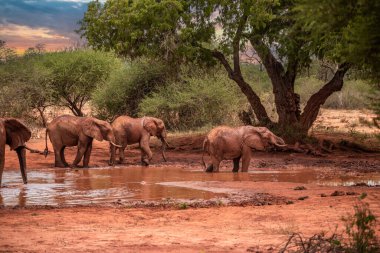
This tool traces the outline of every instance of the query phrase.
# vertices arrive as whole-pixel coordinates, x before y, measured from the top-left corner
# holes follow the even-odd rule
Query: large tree
[[[278,119],[278,125],[283,128],[296,128],[305,134],[316,118],[320,108],[329,96],[342,88],[345,74],[354,63],[347,57],[335,57],[338,50],[338,43],[345,39],[344,29],[352,24],[344,20],[336,27],[329,24],[323,32],[314,32],[310,28],[317,22],[310,17],[307,19],[302,17],[314,8],[311,1],[283,0],[165,0],[141,0],[137,1],[125,0],[109,0],[104,5],[97,1],[90,3],[81,24],[82,35],[86,37],[90,45],[96,48],[111,49],[122,55],[134,57],[144,55],[166,59],[174,66],[185,61],[207,63],[217,61],[223,65],[228,75],[239,87],[248,100],[259,122],[264,125],[274,125],[255,90],[254,85],[246,82],[241,70],[241,51],[256,51],[272,82]],[[332,78],[308,100],[302,112],[300,106],[300,96],[294,92],[295,81],[299,71],[308,66],[314,57],[330,59],[335,62],[336,67]],[[324,11],[336,8],[326,0]],[[360,0],[351,0],[353,11]],[[335,38],[327,44],[325,38]],[[346,13],[343,18],[351,14]]]

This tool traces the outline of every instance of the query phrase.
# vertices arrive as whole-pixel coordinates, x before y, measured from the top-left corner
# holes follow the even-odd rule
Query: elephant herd
[[[147,167],[153,157],[149,145],[150,136],[155,136],[162,141],[162,156],[166,162],[165,150],[169,145],[166,139],[167,133],[164,122],[160,119],[152,117],[133,118],[128,116],[120,116],[111,123],[91,117],[79,117],[68,115],[63,115],[52,120],[46,129],[45,141],[47,146],[42,153],[46,156],[49,152],[47,142],[48,135],[53,147],[55,158],[55,167],[76,167],[83,159],[83,167],[88,168],[92,149],[93,139],[100,141],[108,141],[110,145],[110,156],[109,165],[115,165],[117,149],[119,153],[119,163],[123,163],[125,159],[124,151],[128,144],[139,144],[141,152],[141,164]],[[243,126],[233,128],[219,125],[210,131],[203,142],[203,150],[202,161],[206,172],[218,172],[221,160],[233,160],[233,172],[239,172],[240,158],[242,162],[242,171],[247,172],[251,157],[251,150],[258,150],[262,151],[274,146],[281,147],[287,146],[283,140],[264,127]],[[0,188],[5,160],[5,144],[9,145],[12,150],[16,151],[24,184],[27,184],[26,165],[26,150],[36,151],[26,146],[26,142],[31,138],[31,131],[22,123],[16,119],[10,118],[0,118]],[[66,160],[64,152],[66,147],[78,146],[76,157],[70,166]],[[211,158],[212,163],[207,167],[203,159],[206,152]]]

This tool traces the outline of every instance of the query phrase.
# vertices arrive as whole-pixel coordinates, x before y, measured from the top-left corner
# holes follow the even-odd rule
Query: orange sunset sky
[[[79,28],[78,21],[82,18],[84,13],[87,9],[87,5],[90,0],[1,0],[0,17],[0,39],[5,41],[8,47],[15,49],[18,53],[22,53],[28,48],[40,43],[44,44],[46,49],[50,51],[64,49],[80,42],[80,36],[74,31]]]

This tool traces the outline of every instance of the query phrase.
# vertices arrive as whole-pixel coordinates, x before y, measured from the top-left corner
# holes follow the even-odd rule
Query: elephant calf
[[[23,124],[19,121],[15,119],[11,118],[0,118],[0,186],[1,188],[2,176],[4,167],[5,159],[5,146],[6,144],[10,146],[11,150],[15,150],[17,153],[19,161],[21,173],[24,184],[28,183],[27,182],[26,165],[25,143],[31,138],[31,131]]]
[[[55,157],[55,167],[69,167],[69,166],[65,159],[64,152],[65,147],[78,146],[78,149],[76,157],[73,163],[73,166],[77,166],[83,157],[83,167],[88,167],[92,148],[92,143],[94,138],[99,141],[108,140],[111,145],[111,152],[115,152],[115,147],[121,147],[115,144],[115,137],[111,126],[108,122],[89,117],[77,117],[69,115],[63,115],[56,118],[48,125],[45,138],[46,144],[45,152],[47,152],[47,135],[48,135],[53,146]],[[114,161],[110,161],[111,165],[112,165]]]
[[[262,151],[271,146],[286,147],[285,141],[271,132],[271,131],[264,127],[245,126],[233,128],[224,126],[220,126],[213,129],[209,132],[203,143],[203,154],[202,159],[206,172],[218,172],[220,163],[223,160],[233,160],[233,172],[238,172],[240,159],[242,159],[242,171],[247,173],[251,157],[252,150],[258,150]],[[204,161],[204,154],[205,152],[209,154],[213,163],[207,167]]]
[[[165,149],[168,145],[166,138],[167,134],[164,122],[160,119],[152,117],[132,118],[128,116],[121,116],[116,118],[112,124],[116,139],[116,142],[122,146],[119,149],[120,163],[122,163],[125,159],[124,151],[128,144],[132,144],[139,143],[141,151],[141,161],[143,165],[147,166],[152,158],[152,152],[150,149],[149,144],[150,136],[155,136],[160,139],[163,144],[162,154],[165,161],[166,161],[165,152],[164,154]],[[114,154],[111,153],[111,160],[114,160]]]

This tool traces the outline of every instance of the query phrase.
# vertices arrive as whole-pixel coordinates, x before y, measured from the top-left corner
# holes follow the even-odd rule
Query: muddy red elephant
[[[48,126],[46,132],[46,147],[45,152],[47,152],[47,135],[48,135],[53,146],[55,157],[55,167],[69,167],[69,165],[66,161],[64,151],[66,147],[76,146],[78,147],[77,154],[71,167],[76,167],[83,158],[83,167],[88,167],[92,148],[93,139],[100,141],[106,140],[110,142],[111,146],[111,152],[115,152],[115,147],[121,147],[115,144],[115,137],[111,126],[108,122],[91,117],[77,117],[69,115],[63,115],[54,119]],[[111,165],[113,165],[115,161],[111,161]]]
[[[203,143],[203,150],[204,152],[202,158],[203,164],[207,172],[218,172],[220,163],[223,160],[233,160],[233,172],[238,172],[240,159],[242,159],[242,172],[247,172],[251,158],[252,150],[256,150],[263,151],[272,146],[282,147],[286,147],[285,141],[271,132],[271,131],[264,127],[245,126],[233,128],[225,126],[221,126],[213,129],[209,132]],[[203,157],[206,152],[210,155],[212,162],[207,168]]]
[[[139,143],[141,151],[141,161],[143,166],[148,166],[152,157],[152,152],[149,146],[149,141],[151,136],[155,136],[161,140],[162,144],[162,156],[166,162],[165,151],[166,147],[168,147],[168,144],[166,140],[167,134],[164,122],[160,119],[152,117],[132,118],[128,116],[121,116],[116,118],[112,124],[116,139],[116,143],[120,145],[119,152],[120,163],[123,163],[125,159],[124,151],[127,146],[131,144]],[[111,152],[111,161],[115,159]]]
[[[2,176],[4,167],[5,159],[5,146],[6,144],[10,146],[11,150],[15,150],[18,156],[22,178],[25,185],[27,183],[26,164],[26,159],[25,144],[31,137],[31,131],[23,124],[19,121],[15,119],[11,118],[0,118],[0,186],[1,188]]]

